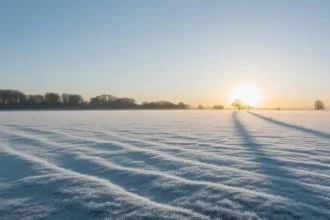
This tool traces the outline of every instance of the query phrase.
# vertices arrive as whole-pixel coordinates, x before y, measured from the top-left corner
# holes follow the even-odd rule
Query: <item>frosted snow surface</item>
[[[262,111],[246,112],[224,111],[190,111],[70,111],[0,112],[0,219],[164,219],[330,219],[330,112],[286,111]]]

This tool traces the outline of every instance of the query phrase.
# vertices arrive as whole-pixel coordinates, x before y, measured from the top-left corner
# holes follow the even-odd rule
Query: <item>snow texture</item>
[[[330,112],[286,111],[258,111],[248,112],[226,111],[189,111],[56,111],[0,112],[0,219],[167,219],[285,219],[330,219]]]

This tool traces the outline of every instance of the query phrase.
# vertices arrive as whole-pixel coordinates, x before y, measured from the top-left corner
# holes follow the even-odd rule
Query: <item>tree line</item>
[[[81,95],[77,94],[73,94],[63,93],[61,96],[57,93],[49,92],[43,95],[38,94],[30,95],[26,95],[22,92],[17,90],[0,90],[0,109],[188,109],[189,105],[181,102],[177,104],[167,101],[145,102],[141,104],[137,104],[135,100],[131,98],[118,98],[111,95],[105,95],[105,94],[94,97],[89,100],[85,100]]]
[[[57,93],[49,92],[43,95],[38,94],[30,95],[26,95],[22,92],[17,90],[0,90],[0,109],[72,109],[190,109],[189,105],[182,102],[175,104],[168,101],[144,102],[138,105],[135,100],[131,98],[118,98],[114,96],[105,94],[93,97],[89,100],[85,100],[81,95],[64,93],[61,96]],[[242,110],[250,110],[254,108],[238,99],[235,99],[232,104],[232,107]],[[314,110],[325,110],[325,104],[320,100],[316,100],[314,103]],[[223,110],[225,106],[219,105],[214,105],[212,109],[219,110]],[[204,109],[203,105],[199,105],[196,109]]]
[[[215,110],[223,110],[226,108],[224,106],[220,105],[214,105],[213,108]],[[204,110],[205,108],[201,105],[199,104],[197,108],[199,110]]]
[[[239,99],[235,99],[232,103],[232,107],[233,107],[239,110],[250,110],[254,109],[254,107],[247,104],[246,104]],[[317,110],[325,110],[325,104],[320,100],[316,100],[314,103],[314,109]],[[277,108],[277,110],[282,110],[279,108]]]

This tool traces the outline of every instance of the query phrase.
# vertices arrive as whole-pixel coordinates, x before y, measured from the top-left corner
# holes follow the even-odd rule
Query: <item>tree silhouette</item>
[[[223,110],[224,108],[224,106],[220,105],[215,105],[214,104],[213,109],[219,110]]]
[[[189,105],[187,105],[181,102],[177,104],[177,105],[173,103],[168,101],[164,101],[150,102],[144,101],[140,106],[141,109],[188,109],[189,107]]]
[[[84,100],[82,96],[78,94],[70,94],[68,97],[68,105],[73,107],[78,106],[83,103],[84,103]]]
[[[27,96],[21,92],[17,90],[0,90],[0,104],[2,105],[6,105],[11,107],[13,106],[25,104],[27,103]]]
[[[245,105],[241,100],[237,99],[235,99],[232,104],[232,106],[239,109],[239,110],[243,110],[245,106]]]
[[[325,107],[324,103],[320,100],[316,100],[314,103],[314,109],[317,110],[324,110],[325,108]]]
[[[134,99],[128,98],[118,98],[120,99],[116,99],[113,103],[113,107],[118,108],[135,108],[136,106],[136,101]]]
[[[198,105],[197,109],[202,110],[205,108],[201,105]]]
[[[181,101],[178,105],[178,109],[188,109],[189,107],[189,105],[185,104],[182,102]]]
[[[106,108],[110,108],[117,99],[117,98],[111,95],[107,95],[103,94],[104,95],[97,96],[90,99],[89,106],[92,108],[101,109]]]
[[[31,105],[36,105],[44,102],[45,101],[44,96],[36,94],[37,95],[28,95],[27,100],[28,104]]]
[[[60,98],[59,94],[55,93],[46,93],[44,97],[45,101],[46,104],[50,107],[59,107],[59,106],[61,102],[61,96]]]
[[[250,110],[254,109],[254,107],[250,105],[246,104],[240,100],[239,99],[235,99],[233,103],[232,102],[232,106],[239,109],[240,110]]]
[[[66,93],[63,93],[61,96],[63,105],[64,104],[68,104],[69,102],[69,97],[70,95]]]

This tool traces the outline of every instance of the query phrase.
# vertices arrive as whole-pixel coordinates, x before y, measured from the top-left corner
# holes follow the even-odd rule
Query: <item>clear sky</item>
[[[258,106],[283,107],[312,107],[314,99],[320,99],[330,106],[330,1],[278,1],[253,1],[163,0],[155,1],[133,0],[103,1],[35,0],[31,1],[17,0],[2,0],[0,6],[0,89],[18,89],[28,94],[34,93],[57,92],[80,93],[86,98],[105,93],[120,97],[133,97],[139,102],[160,100],[181,101],[193,105],[200,104],[209,105],[220,104],[229,105],[229,92],[237,83],[246,82],[254,84],[262,92],[262,100]]]

